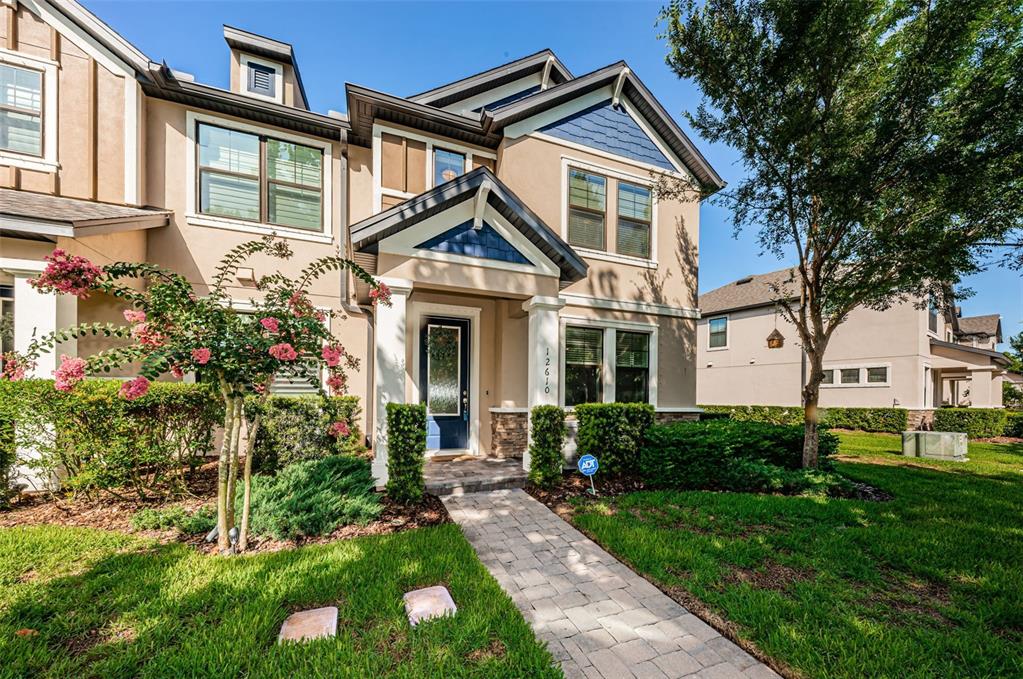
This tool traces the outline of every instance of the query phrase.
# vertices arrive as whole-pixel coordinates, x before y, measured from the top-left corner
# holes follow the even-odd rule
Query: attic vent
[[[275,97],[275,71],[273,68],[250,62],[248,65],[248,79],[247,88],[249,92],[270,97]]]
[[[736,281],[736,285],[740,285],[748,283],[752,281],[753,280],[753,276],[748,276],[743,278]]]

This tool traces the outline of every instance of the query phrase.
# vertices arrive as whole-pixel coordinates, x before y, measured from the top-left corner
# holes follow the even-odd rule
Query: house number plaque
[[[551,364],[549,347],[546,348],[545,365],[545,369],[544,373],[545,377],[545,386],[544,390],[545,394],[550,394],[551,391],[550,386],[550,366]]]

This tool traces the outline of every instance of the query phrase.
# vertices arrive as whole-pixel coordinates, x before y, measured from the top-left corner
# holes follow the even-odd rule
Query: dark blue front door
[[[440,317],[426,317],[421,329],[420,354],[420,383],[423,402],[427,404],[427,447],[432,450],[447,449],[466,449],[468,445],[469,411],[469,342],[469,320]]]

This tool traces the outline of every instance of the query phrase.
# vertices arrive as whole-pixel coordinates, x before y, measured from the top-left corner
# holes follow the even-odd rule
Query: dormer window
[[[243,54],[241,58],[241,67],[242,89],[245,94],[283,104],[283,67],[278,63],[267,61]]]

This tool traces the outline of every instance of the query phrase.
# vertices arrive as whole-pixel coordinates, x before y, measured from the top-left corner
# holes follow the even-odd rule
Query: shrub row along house
[[[858,307],[834,333],[827,350],[820,398],[822,407],[900,407],[911,411],[910,426],[925,426],[933,420],[933,409],[943,406],[1002,407],[1002,383],[1009,360],[995,348],[1002,339],[999,315],[961,317],[956,309],[945,309],[906,301],[881,312]],[[702,404],[799,406],[805,366],[798,336],[776,307],[796,285],[792,268],[746,277],[701,295],[697,345],[698,401]]]
[[[535,405],[625,401],[653,403],[661,419],[693,416],[696,403],[698,201],[658,200],[651,188],[661,174],[685,178],[710,193],[724,182],[624,61],[576,77],[549,49],[406,98],[347,83],[347,114],[311,112],[294,49],[287,43],[225,26],[231,89],[207,86],[148,57],[73,0],[4,0],[0,5],[0,293],[11,329],[2,349],[24,349],[33,337],[77,322],[122,321],[117,301],[97,295],[85,300],[42,294],[28,284],[55,247],[99,262],[146,261],[181,272],[201,290],[224,251],[270,232],[287,239],[296,255],[291,262],[257,261],[231,281],[232,296],[241,309],[254,294],[254,282],[279,267],[291,276],[315,258],[340,250],[388,285],[393,304],[374,309],[368,288],[342,273],[320,278],[311,289],[314,304],[348,314],[333,330],[362,364],[349,389],[364,402],[362,425],[375,452],[374,473],[379,483],[386,479],[385,405],[394,401],[428,404],[430,451],[513,456],[526,454],[527,410]],[[91,336],[62,346],[57,353],[89,355],[107,345]],[[279,381],[274,390],[285,394],[310,390],[312,385]],[[58,359],[47,355],[34,372],[49,378]]]

